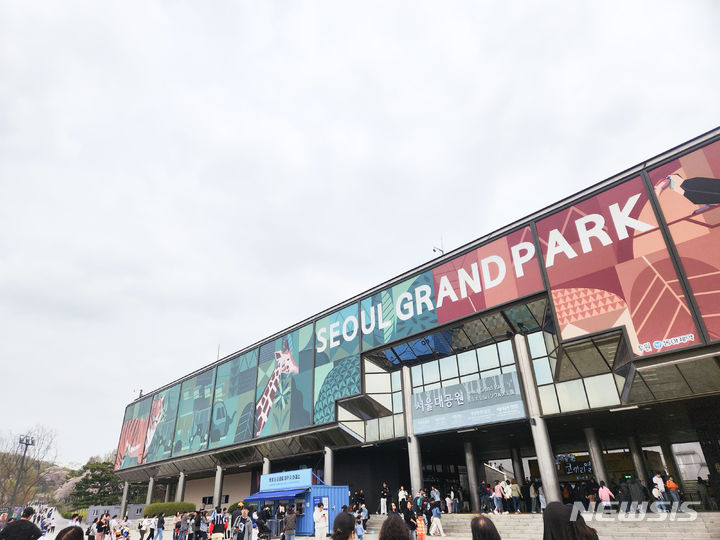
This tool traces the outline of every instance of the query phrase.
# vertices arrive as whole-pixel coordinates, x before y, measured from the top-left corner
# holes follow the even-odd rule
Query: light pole
[[[18,472],[16,478],[14,489],[12,496],[10,500],[10,512],[13,512],[13,506],[17,492],[18,487],[20,478],[22,472],[27,451],[29,446],[34,446],[35,442],[34,437],[23,435],[19,436],[19,444],[23,445],[25,446],[21,460],[19,466]]]

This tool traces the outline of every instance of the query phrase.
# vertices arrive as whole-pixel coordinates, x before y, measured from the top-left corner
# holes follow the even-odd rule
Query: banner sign
[[[561,335],[564,340],[624,325],[633,351],[636,356],[679,348],[700,343],[700,339],[642,180],[637,177],[596,195],[537,222],[537,229]]]
[[[428,433],[526,418],[520,387],[516,373],[512,372],[483,378],[413,394],[413,426],[416,434]]]
[[[312,469],[299,469],[301,470],[288,471],[276,473],[265,474],[261,475],[260,482],[260,491],[271,491],[298,488],[307,487],[312,485]]]

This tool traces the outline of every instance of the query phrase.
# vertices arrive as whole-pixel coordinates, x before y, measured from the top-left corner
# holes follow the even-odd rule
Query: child
[[[365,531],[364,526],[363,528],[362,518],[357,518],[356,520],[355,533],[357,540],[361,540],[363,539],[363,535]]]

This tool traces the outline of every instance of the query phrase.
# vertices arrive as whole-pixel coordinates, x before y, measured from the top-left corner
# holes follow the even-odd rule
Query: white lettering
[[[348,342],[352,341],[356,336],[358,332],[358,322],[355,316],[351,315],[343,322],[342,331],[342,335],[344,340]],[[352,333],[348,331],[349,323],[352,323],[353,327]]]
[[[482,289],[477,263],[472,263],[471,267],[472,275],[471,277],[463,267],[458,270],[458,277],[460,288],[460,294],[462,298],[467,298],[467,286],[470,285],[470,287],[474,293],[479,293]]]
[[[322,328],[317,331],[317,339],[321,345],[317,350],[317,352],[323,352],[327,347],[327,338],[326,336],[327,332],[327,328]]]
[[[340,336],[340,322],[336,322],[331,324],[329,328],[330,336],[330,347],[331,349],[341,344],[336,338]]]
[[[511,247],[511,251],[513,263],[515,270],[515,275],[519,278],[524,276],[523,264],[531,260],[535,254],[535,245],[531,242],[523,242]],[[524,250],[525,254],[522,254],[522,250]]]
[[[496,255],[491,255],[481,260],[481,265],[485,290],[492,288],[500,284],[503,280],[506,274],[506,268],[505,263],[502,258]],[[493,280],[490,273],[490,264],[493,263],[498,266],[498,276]]]
[[[583,253],[587,253],[593,250],[590,241],[590,237],[598,238],[603,246],[612,244],[611,238],[603,229],[605,221],[602,215],[598,214],[590,214],[576,220],[575,223]]]
[[[377,310],[378,328],[381,330],[392,326],[392,321],[383,321],[383,304],[381,303],[376,306]]]
[[[420,285],[415,289],[416,307],[417,316],[423,313],[421,306],[425,305],[427,311],[432,311],[434,307],[431,300],[432,290],[430,286],[426,285]]]
[[[361,325],[363,334],[369,334],[373,332],[375,327],[375,310],[373,305],[370,310],[370,323],[368,326],[366,323],[366,312],[363,310],[361,310]]]
[[[632,211],[640,195],[639,193],[629,198],[624,207],[620,211],[618,203],[613,204],[609,208],[614,225],[619,239],[622,240],[628,238],[628,227],[632,228],[641,232],[647,231],[653,228],[653,226],[630,217],[629,215]]]
[[[557,229],[552,229],[549,234],[548,241],[548,247],[545,266],[548,268],[553,266],[556,254],[563,253],[570,259],[577,257],[577,253],[572,248],[567,241]]]
[[[413,305],[413,299],[412,295],[408,292],[403,292],[398,298],[396,302],[396,314],[399,319],[404,321],[409,319],[414,316]]]
[[[439,288],[437,295],[437,306],[438,308],[442,307],[444,299],[448,297],[454,302],[458,300],[458,298],[447,276],[441,276]]]

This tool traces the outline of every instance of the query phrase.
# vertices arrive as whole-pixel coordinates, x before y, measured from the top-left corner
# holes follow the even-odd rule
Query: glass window
[[[474,381],[478,380],[480,377],[478,373],[474,373],[476,374],[468,375],[460,377],[460,382],[463,383]]]
[[[570,381],[556,384],[558,399],[562,412],[580,410],[589,408],[585,394],[584,388],[581,379]]]
[[[394,438],[394,421],[392,416],[387,416],[379,418],[379,423],[380,439],[385,440]]]
[[[497,369],[488,370],[481,372],[481,378],[484,378],[501,374],[501,370],[499,368],[495,368]]]
[[[478,365],[477,358],[475,350],[470,350],[459,354],[458,357],[459,370],[461,375],[466,375],[472,373],[476,373],[478,370]]]
[[[510,365],[504,366],[502,368],[502,373],[507,373],[516,372],[516,368],[515,364]]]
[[[537,332],[528,335],[527,339],[530,352],[532,358],[536,358],[544,356],[547,354],[544,337],[542,332]]]
[[[441,388],[441,386],[440,382],[436,382],[436,383],[429,384],[424,386],[424,391],[429,391],[429,390]]]
[[[366,374],[365,378],[366,380],[366,392],[371,393],[385,393],[391,391],[390,378],[389,374]]]
[[[458,369],[456,357],[454,355],[439,359],[441,378],[444,380],[459,376],[458,375]]]
[[[507,365],[515,362],[514,353],[511,340],[507,340],[498,343],[498,348],[500,357],[501,365]]]
[[[556,396],[554,385],[546,385],[538,388],[539,396],[542,408],[543,415],[556,414],[560,412]]]
[[[391,373],[391,382],[392,390],[393,392],[402,390],[401,377],[401,371],[396,371]]]
[[[460,382],[459,378],[455,377],[457,378],[450,379],[443,381],[443,386],[445,387],[457,384],[461,383]]]
[[[417,387],[423,385],[422,372],[422,368],[419,364],[411,367],[411,373],[412,383],[413,387]]]
[[[398,437],[404,436],[405,434],[404,415],[400,414],[396,414],[398,415],[394,415],[394,424],[395,436]]]
[[[423,380],[425,384],[432,383],[439,381],[440,377],[438,365],[438,361],[432,361],[426,363],[422,365],[423,375]]]
[[[610,373],[586,378],[584,380],[590,407],[606,407],[620,404],[620,402],[613,375]]]
[[[366,422],[366,441],[369,442],[378,440],[379,432],[378,419],[371,419]]]
[[[483,347],[477,349],[478,360],[479,364],[480,370],[483,370],[492,368],[497,367],[499,364],[496,345],[495,344]]]
[[[396,392],[392,394],[393,406],[393,411],[394,413],[398,413],[403,412],[403,405],[402,392]]]
[[[552,383],[552,374],[550,368],[549,363],[547,358],[539,358],[532,361],[537,385],[541,385],[545,384]]]

